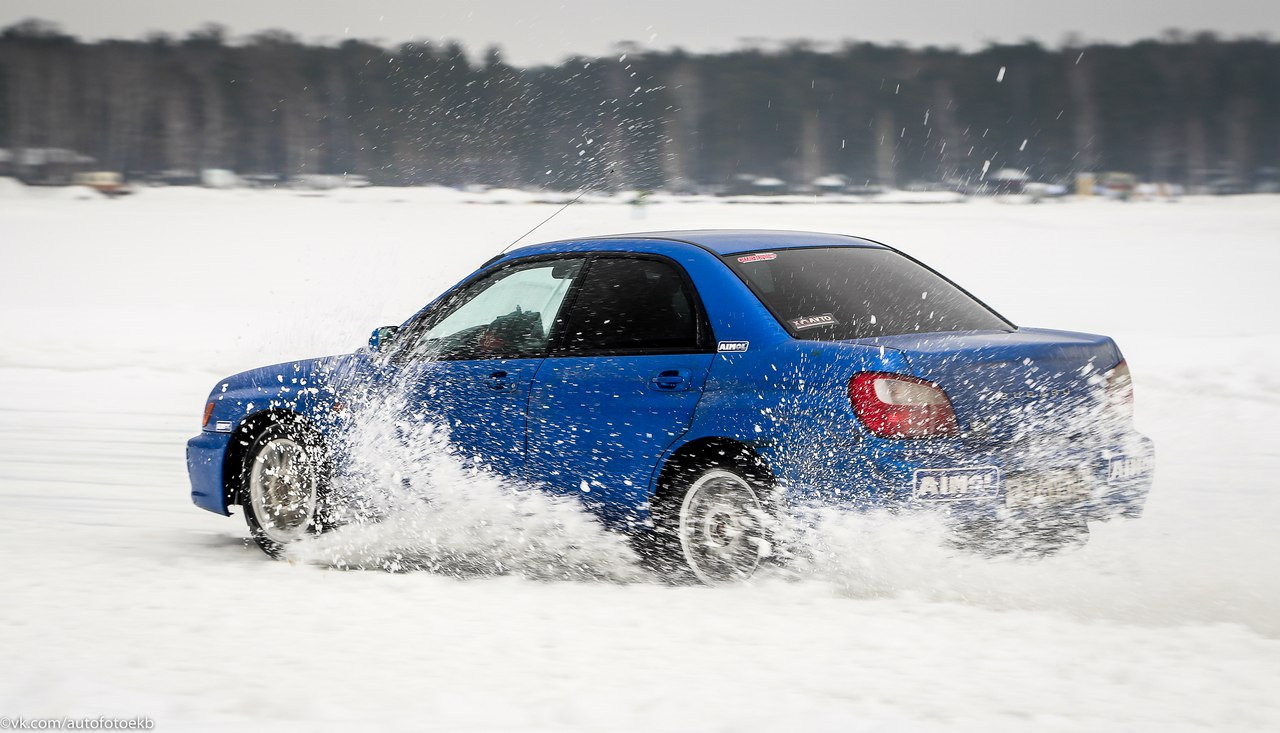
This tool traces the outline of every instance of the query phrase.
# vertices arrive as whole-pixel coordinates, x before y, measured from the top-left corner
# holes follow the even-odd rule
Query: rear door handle
[[[649,388],[656,391],[676,392],[689,390],[691,386],[691,369],[671,369],[661,371],[652,376],[649,381]]]
[[[495,391],[509,391],[515,387],[515,376],[504,370],[497,370],[488,375],[484,380],[490,390]]]

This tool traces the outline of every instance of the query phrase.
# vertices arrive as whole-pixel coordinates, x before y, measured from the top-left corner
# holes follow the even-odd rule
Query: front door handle
[[[690,390],[691,384],[691,369],[671,369],[661,371],[652,376],[649,381],[649,388],[656,391],[674,392]]]

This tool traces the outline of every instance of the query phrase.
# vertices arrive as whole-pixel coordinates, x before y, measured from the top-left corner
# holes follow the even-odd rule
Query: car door
[[[559,492],[576,494],[608,516],[624,516],[646,499],[648,486],[658,458],[689,427],[712,360],[712,337],[702,306],[686,273],[675,263],[659,257],[598,255],[588,263],[571,304],[563,312],[549,356],[539,367],[529,398],[528,477]]]
[[[419,319],[405,334],[397,361],[399,382],[407,390],[415,420],[448,428],[450,444],[468,464],[486,467],[511,476],[523,476],[526,451],[526,411],[532,379],[546,354],[553,323],[585,260],[581,256],[517,262],[462,286]]]

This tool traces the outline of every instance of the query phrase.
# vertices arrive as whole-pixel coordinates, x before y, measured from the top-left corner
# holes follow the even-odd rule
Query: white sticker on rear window
[[[792,319],[789,322],[795,330],[803,330],[825,326],[837,325],[838,322],[831,313],[822,314]]]
[[[737,261],[744,264],[765,261],[775,260],[777,256],[775,253],[756,253],[758,254],[747,255],[738,257]]]

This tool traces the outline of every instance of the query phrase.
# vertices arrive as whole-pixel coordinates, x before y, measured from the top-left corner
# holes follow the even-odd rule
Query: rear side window
[[[709,340],[695,298],[687,281],[673,264],[658,260],[611,257],[602,257],[591,261],[582,277],[581,288],[564,318],[561,352],[575,355],[640,353],[652,351],[674,353],[704,351]]]
[[[809,340],[845,340],[904,334],[978,330],[1011,330],[1013,326],[941,276],[893,250],[859,247],[778,250],[728,256],[723,259],[779,319],[793,337]]]

